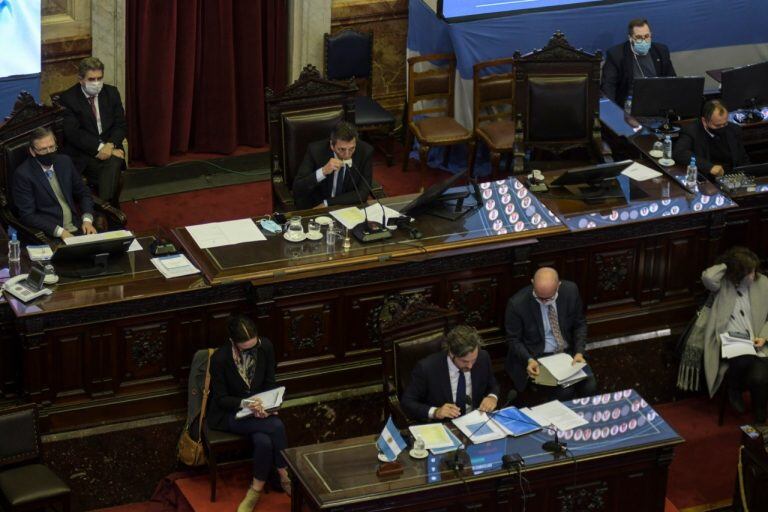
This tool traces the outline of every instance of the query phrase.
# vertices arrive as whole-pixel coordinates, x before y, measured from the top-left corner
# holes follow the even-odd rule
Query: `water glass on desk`
[[[342,230],[338,224],[333,222],[328,225],[326,233],[326,244],[329,250],[335,250],[340,244],[342,240],[343,236]]]
[[[304,238],[304,234],[303,227],[301,222],[302,220],[300,216],[295,216],[290,219],[288,224],[287,237],[293,240],[301,240]]]

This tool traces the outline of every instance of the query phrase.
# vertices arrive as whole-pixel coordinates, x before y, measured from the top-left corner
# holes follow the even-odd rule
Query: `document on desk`
[[[330,214],[347,229],[352,229],[360,223],[365,221],[365,215],[361,209],[353,206],[330,211]]]
[[[452,436],[446,427],[441,423],[430,423],[426,424],[410,426],[409,429],[414,438],[421,438],[425,444],[425,448],[431,450],[445,448],[451,449],[454,445],[454,442],[451,438]]]
[[[485,413],[478,410],[474,410],[469,413],[452,420],[453,424],[466,436],[474,443],[477,444],[504,438],[507,434]]]
[[[753,341],[749,337],[745,338],[737,336],[734,336],[728,333],[720,333],[721,347],[721,355],[723,359],[728,359],[745,355],[757,355]]]
[[[200,272],[187,258],[184,254],[176,254],[174,255],[165,256],[149,259],[153,264],[163,275],[166,279],[188,275],[196,274]]]
[[[65,245],[76,245],[86,243],[124,238],[133,237],[133,232],[126,230],[116,230],[114,231],[107,231],[100,233],[82,235],[69,237],[63,240]]]
[[[51,259],[53,252],[50,246],[46,245],[28,245],[27,249],[30,261],[46,261]]]
[[[587,373],[582,370],[587,364],[582,362],[574,362],[573,358],[564,352],[549,356],[538,358],[540,374],[533,380],[538,384],[548,386],[555,386],[560,385],[567,387],[574,384],[587,377]]]
[[[280,408],[282,404],[285,391],[285,386],[276,388],[256,394],[248,398],[249,401],[260,399],[263,407],[266,412],[272,412]],[[249,408],[243,406],[236,414],[236,419],[241,419],[253,414]]]
[[[538,423],[528,416],[515,406],[510,406],[492,413],[493,420],[504,431],[510,436],[517,437],[540,429],[541,427]]]
[[[569,430],[589,423],[572,410],[559,401],[554,400],[531,408],[526,408],[520,409],[524,414],[531,418],[537,423],[543,426],[552,426],[562,431]]]
[[[630,178],[636,181],[644,181],[658,177],[663,174],[638,162],[635,162],[621,172],[621,174]]]
[[[204,249],[232,245],[249,242],[265,241],[266,238],[251,218],[248,218],[229,221],[186,226],[186,229],[200,249]]]
[[[366,211],[369,221],[374,221],[386,225],[387,220],[397,218],[402,216],[399,212],[389,207],[382,205],[379,203],[375,203],[366,207],[365,211]]]

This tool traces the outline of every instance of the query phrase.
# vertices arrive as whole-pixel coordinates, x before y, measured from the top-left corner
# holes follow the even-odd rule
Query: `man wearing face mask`
[[[742,141],[741,130],[739,126],[729,122],[729,113],[725,106],[717,99],[706,102],[702,110],[702,115],[699,121],[685,125],[682,129],[673,151],[674,160],[684,165],[690,161],[691,156],[695,155],[698,170],[716,177],[720,176],[736,167],[749,164],[750,161]]]
[[[104,66],[99,59],[92,57],[83,59],[79,64],[78,71],[79,82],[60,94],[59,102],[64,108],[65,153],[71,156],[78,169],[95,189],[100,198],[118,207],[120,202],[117,193],[121,169],[125,168],[125,156],[123,145],[127,130],[123,106],[119,92],[114,86],[103,84]]]
[[[586,362],[584,356],[587,332],[587,325],[577,285],[570,281],[560,281],[558,274],[553,268],[542,267],[535,274],[530,285],[517,292],[508,302],[505,315],[505,326],[508,349],[505,368],[518,392],[522,392],[526,387],[529,376],[533,380],[540,372],[538,359],[543,356],[566,352],[573,356],[574,362]],[[594,395],[597,391],[597,384],[590,368],[585,366],[586,378],[569,387],[557,386],[551,388],[551,398],[561,400]]]
[[[90,192],[68,156],[57,153],[57,146],[54,134],[48,128],[36,128],[31,135],[29,145],[30,157],[15,170],[11,186],[14,206],[22,225],[41,230],[50,237],[64,239],[76,234],[89,234],[96,233],[93,223],[93,203]]]
[[[601,89],[604,95],[623,108],[627,99],[632,96],[633,82],[635,78],[662,77],[675,77],[676,73],[672,64],[667,46],[656,42],[652,42],[651,31],[647,20],[643,18],[631,20],[628,25],[628,40],[609,49],[606,53],[606,58],[602,71]]]
[[[369,194],[372,180],[372,165],[373,147],[358,138],[358,134],[354,125],[343,120],[333,130],[329,140],[317,141],[309,144],[303,160],[296,174],[293,185],[293,196],[297,208],[304,209],[327,206],[356,204],[366,201]]]

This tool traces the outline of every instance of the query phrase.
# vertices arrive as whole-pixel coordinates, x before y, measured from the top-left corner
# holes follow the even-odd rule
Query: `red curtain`
[[[239,145],[264,146],[268,139],[264,89],[268,86],[276,90],[282,90],[286,80],[287,14],[286,0],[131,0],[127,5],[127,109],[131,158],[152,165],[165,165],[171,155],[191,151],[229,154]]]

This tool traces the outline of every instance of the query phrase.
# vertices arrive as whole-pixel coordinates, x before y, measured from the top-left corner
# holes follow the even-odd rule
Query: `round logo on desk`
[[[541,215],[537,213],[535,213],[531,218],[531,220],[532,224],[537,225],[541,222]]]
[[[693,210],[697,212],[701,211],[703,209],[703,205],[699,202],[696,202],[693,206]]]
[[[635,210],[631,210],[629,214],[630,219],[635,220],[638,218],[638,212]]]
[[[670,212],[672,215],[676,215],[678,214],[680,210],[679,206],[675,205],[670,208]]]
[[[506,180],[502,179],[500,180],[496,180],[495,183],[498,186],[504,185],[506,182]]]
[[[528,208],[531,204],[531,198],[527,196],[523,198],[522,197],[521,205],[524,209]]]
[[[519,180],[515,179],[514,178],[513,185],[515,189],[515,190],[519,190],[523,188],[524,188],[524,186]]]
[[[517,197],[520,199],[522,199],[526,197],[527,195],[527,190],[525,189],[521,189],[517,191]]]
[[[500,232],[503,228],[503,224],[502,220],[498,219],[493,222],[492,229],[497,232]]]
[[[505,205],[510,204],[511,200],[511,198],[510,194],[506,193],[504,193],[501,197],[501,203]]]
[[[648,208],[651,213],[655,213],[658,211],[659,207],[657,203],[656,202],[652,202]]]
[[[484,189],[482,193],[482,197],[487,200],[487,199],[491,198],[493,193],[491,189]]]
[[[707,204],[710,202],[711,197],[706,195],[702,195],[700,199],[701,203],[706,205]]]
[[[643,217],[647,217],[649,213],[649,208],[647,207],[642,207],[640,210],[640,216]]]
[[[515,224],[519,219],[519,215],[517,212],[513,212],[512,214],[508,216],[509,221],[511,224]]]
[[[623,221],[625,221],[629,219],[629,215],[628,212],[624,211],[620,213],[620,219]]]
[[[504,183],[498,187],[498,192],[500,195],[507,194],[508,192],[508,186]]]
[[[627,429],[627,424],[628,423],[624,422],[619,425],[619,430],[622,434],[626,433]]]
[[[515,206],[514,203],[511,203],[505,206],[505,212],[507,215],[511,215],[515,210]]]
[[[579,429],[574,432],[574,436],[573,437],[574,441],[578,442],[582,440],[582,435],[583,437],[582,430]]]
[[[479,184],[479,187],[482,189],[487,189],[491,187],[491,183],[489,182],[483,182]]]
[[[525,228],[525,224],[521,221],[516,223],[515,222],[514,228],[516,232],[522,232]]]
[[[491,199],[488,199],[485,204],[485,208],[489,211],[494,209],[495,207],[495,200]]]
[[[489,220],[493,221],[497,219],[499,214],[498,210],[494,209],[495,210],[491,210],[488,214]]]
[[[538,226],[538,227],[543,229],[544,228],[548,227],[548,225],[546,221],[542,221]]]
[[[715,203],[717,206],[721,206],[724,204],[725,200],[726,199],[722,196],[718,195],[715,199]]]

